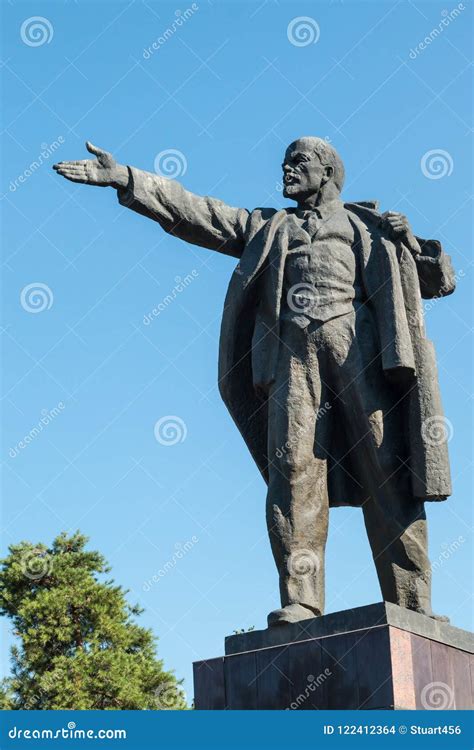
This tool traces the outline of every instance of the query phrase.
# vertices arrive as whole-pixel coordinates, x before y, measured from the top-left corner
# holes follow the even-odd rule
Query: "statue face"
[[[332,173],[331,167],[322,165],[318,155],[314,154],[314,145],[304,138],[291,144],[286,151],[284,161],[282,165],[283,171],[283,196],[298,201],[302,200],[319,191],[322,185],[328,180]]]

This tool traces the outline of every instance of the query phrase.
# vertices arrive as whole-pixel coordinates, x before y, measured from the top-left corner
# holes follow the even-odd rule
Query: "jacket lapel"
[[[284,209],[279,211],[265,224],[261,236],[256,236],[252,242],[258,242],[258,246],[254,252],[249,252],[250,246],[244,254],[239,265],[239,272],[243,277],[243,287],[246,288],[252,283],[262,270],[265,263],[273,247],[275,235],[287,217],[287,211]]]

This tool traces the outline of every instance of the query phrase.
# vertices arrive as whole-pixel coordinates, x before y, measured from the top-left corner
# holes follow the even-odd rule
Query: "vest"
[[[281,318],[294,320],[300,327],[305,327],[313,320],[324,322],[352,311],[354,299],[362,297],[361,285],[357,283],[359,274],[356,265],[356,257],[352,248],[354,237],[353,231],[342,206],[326,219],[319,219],[313,215],[309,222],[293,214],[289,218],[289,244],[285,262],[281,311]]]

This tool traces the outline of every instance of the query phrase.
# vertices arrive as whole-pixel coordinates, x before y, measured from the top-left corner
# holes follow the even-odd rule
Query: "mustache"
[[[293,181],[297,180],[301,174],[303,168],[299,165],[296,165],[286,170],[287,169],[283,168],[283,181],[285,184],[289,184]]]
[[[299,172],[295,171],[290,171],[292,172],[284,172],[283,175],[283,180],[284,184],[290,184],[293,182],[297,181],[300,175]]]

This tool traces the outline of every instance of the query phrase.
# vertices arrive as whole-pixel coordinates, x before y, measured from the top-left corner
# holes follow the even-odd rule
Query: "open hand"
[[[95,160],[87,160],[60,162],[52,166],[58,173],[70,181],[98,186],[125,186],[127,183],[127,168],[117,164],[111,153],[97,147],[87,141],[86,146],[87,150],[96,156]]]

